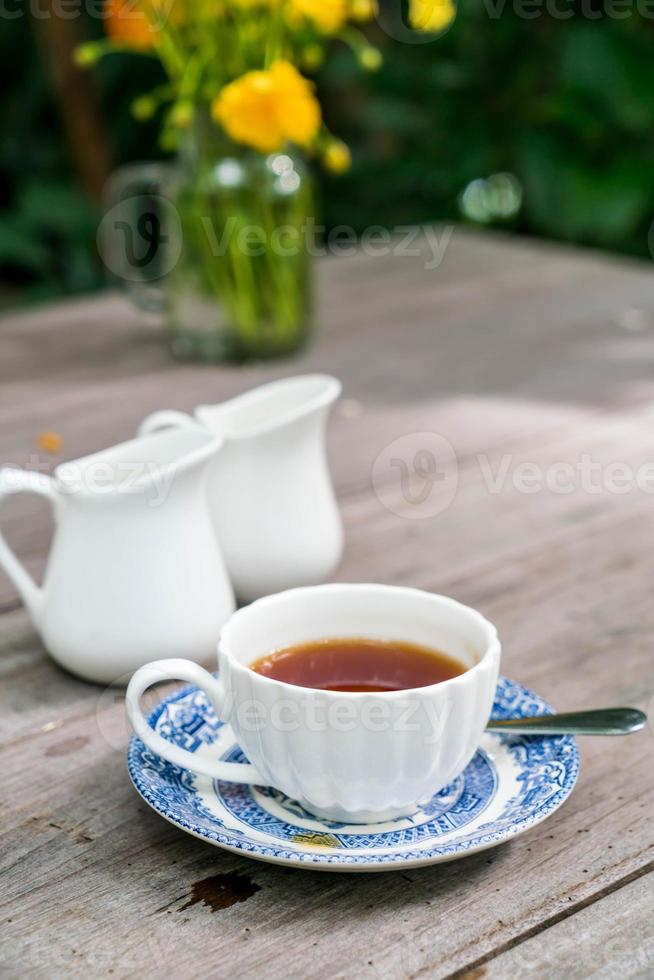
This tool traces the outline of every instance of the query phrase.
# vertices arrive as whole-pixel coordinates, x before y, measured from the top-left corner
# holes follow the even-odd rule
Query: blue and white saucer
[[[251,787],[213,780],[174,766],[151,752],[135,735],[130,742],[128,757],[129,774],[138,792],[153,809],[176,826],[212,844],[260,860],[298,867],[336,871],[376,871],[416,867],[457,858],[503,843],[545,819],[564,802],[573,789],[579,767],[578,749],[572,737],[511,736],[486,733],[476,754],[463,773],[411,816],[380,824],[350,825],[318,820],[292,800],[270,787]],[[149,715],[149,723],[164,737],[190,750],[231,761],[245,761],[229,727],[219,722],[204,694],[193,686],[171,694]],[[547,702],[515,682],[502,677],[497,688],[493,716],[520,717],[552,712]]]

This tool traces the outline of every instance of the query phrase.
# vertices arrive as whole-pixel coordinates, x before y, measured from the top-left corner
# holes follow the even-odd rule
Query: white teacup
[[[498,676],[501,649],[495,627],[478,612],[449,598],[413,589],[371,584],[333,584],[289,590],[257,601],[235,613],[222,629],[218,649],[219,679],[189,660],[159,660],[136,671],[127,689],[126,708],[136,733],[152,751],[174,764],[206,776],[234,782],[274,786],[320,818],[356,824],[386,820],[411,813],[460,773],[474,755],[489,717]],[[270,651],[322,638],[363,636],[402,641],[438,649],[461,663],[467,670],[454,678],[422,688],[382,693],[337,692],[295,686],[258,674],[248,666]],[[140,697],[152,683],[175,678],[191,682],[206,692],[221,720],[228,722],[251,765],[216,760],[196,755],[166,740],[149,727],[139,706]]]

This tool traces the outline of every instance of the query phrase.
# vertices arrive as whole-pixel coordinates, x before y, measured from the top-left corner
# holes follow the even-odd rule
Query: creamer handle
[[[41,613],[43,594],[42,588],[38,586],[8,545],[0,532],[0,564],[18,591],[35,625],[38,626]],[[0,472],[0,503],[9,495],[21,492],[35,493],[48,497],[53,503],[58,499],[52,478],[44,474],[13,468],[3,468]]]
[[[199,424],[193,417],[181,411],[173,410],[162,410],[154,412],[145,418],[141,423],[138,430],[138,436],[144,436],[150,434],[156,431],[172,427],[198,428]]]
[[[137,735],[152,752],[175,765],[212,778],[243,784],[260,784],[264,782],[251,764],[235,763],[201,757],[165,739],[150,727],[140,707],[141,696],[151,685],[165,680],[180,679],[195,685],[207,695],[217,714],[221,718],[225,697],[223,683],[203,668],[191,661],[180,659],[167,659],[153,662],[138,669],[132,677],[126,690],[126,708],[129,719]]]

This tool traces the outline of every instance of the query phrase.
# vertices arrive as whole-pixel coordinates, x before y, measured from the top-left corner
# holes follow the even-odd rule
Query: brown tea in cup
[[[256,660],[250,665],[251,669],[263,676],[296,686],[322,690],[358,693],[368,692],[379,693],[400,691],[429,686],[455,677],[465,672],[466,668],[457,661],[440,651],[408,642],[364,637],[336,637],[299,644],[276,650]]]

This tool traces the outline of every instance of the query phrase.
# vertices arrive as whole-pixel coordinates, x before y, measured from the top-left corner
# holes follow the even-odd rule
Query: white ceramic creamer
[[[221,450],[221,440],[202,431],[177,429],[138,439],[57,467],[53,476],[11,468],[0,469],[0,499],[17,492],[34,492],[48,497],[54,509],[55,532],[42,587],[37,586],[0,535],[0,564],[16,586],[47,649],[62,666],[85,678],[102,683],[127,682],[125,675],[155,657],[205,659],[213,654],[220,630],[235,608],[233,594],[218,545],[206,495],[207,469]]]
[[[295,586],[321,583],[332,573],[342,555],[343,533],[326,460],[325,429],[328,411],[342,390],[339,380],[326,375],[304,375],[272,382],[219,405],[199,405],[192,416],[176,411],[157,411],[145,419],[140,428],[141,435],[169,426],[187,429],[199,427],[224,441],[223,450],[211,465],[209,479],[210,504],[221,547],[236,595],[244,602]]]

